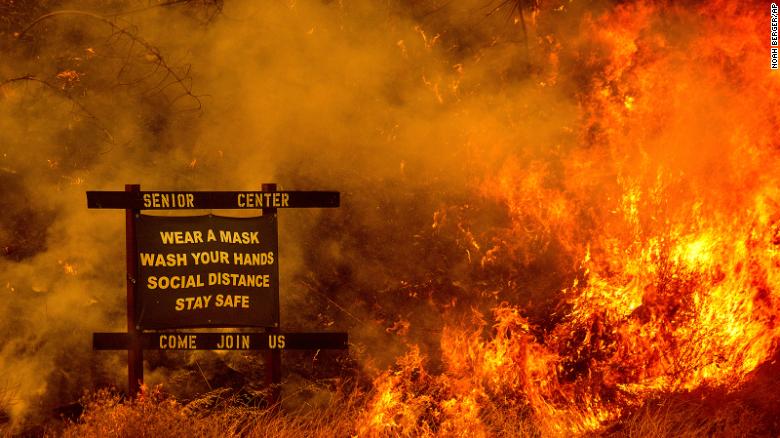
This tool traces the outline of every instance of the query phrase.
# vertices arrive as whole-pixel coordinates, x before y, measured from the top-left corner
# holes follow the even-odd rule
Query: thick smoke
[[[552,137],[550,111],[568,113],[561,98],[527,95],[522,90],[532,64],[514,16],[504,8],[492,14],[482,2],[453,6],[430,4],[295,2],[193,2],[157,7],[131,2],[19,3],[3,5],[2,31],[0,165],[2,217],[0,273],[4,290],[0,367],[7,390],[5,413],[18,420],[27,414],[44,414],[76,399],[84,388],[124,383],[123,353],[91,352],[91,332],[124,328],[123,213],[86,210],[85,190],[120,190],[125,183],[139,183],[147,189],[254,189],[264,182],[276,182],[285,189],[328,189],[342,191],[343,207],[337,211],[285,211],[281,213],[282,324],[293,329],[350,329],[357,357],[382,368],[406,348],[393,330],[415,316],[433,345],[440,325],[436,313],[411,315],[405,290],[422,282],[453,288],[465,269],[458,241],[430,242],[434,213],[449,205],[476,202],[475,180],[501,158],[503,147],[521,147],[531,138]],[[154,366],[149,382],[163,381],[170,371]],[[437,306],[450,300],[446,288],[436,292]],[[522,110],[511,102],[523,100]]]
[[[716,76],[709,82],[697,83],[698,74],[736,75],[749,69],[729,65],[744,56],[744,48],[723,44],[723,54],[705,50],[690,24],[707,27],[693,14],[681,14],[683,23],[647,18],[653,8],[600,2],[381,2],[375,1],[323,2],[187,1],[164,6],[131,0],[110,2],[17,2],[0,6],[0,291],[0,365],[3,411],[15,420],[45,414],[78,398],[84,388],[125,383],[124,353],[91,352],[91,333],[125,328],[123,212],[86,210],[85,190],[121,190],[126,183],[139,183],[145,189],[250,190],[274,181],[283,189],[341,191],[342,207],[337,210],[293,210],[280,212],[282,326],[292,330],[349,330],[353,344],[348,367],[363,376],[386,368],[412,345],[420,345],[435,372],[442,328],[506,301],[526,306],[533,323],[552,325],[560,315],[558,293],[573,284],[597,221],[612,217],[602,201],[620,199],[627,186],[651,186],[660,162],[686,203],[691,191],[706,200],[747,183],[766,156],[756,155],[742,168],[720,159],[741,149],[722,140],[760,127],[729,125],[730,117],[746,110],[738,91],[724,91],[724,84],[741,78]],[[219,367],[253,378],[257,358],[203,352],[168,356],[149,353],[149,383],[164,383],[186,395],[229,382]],[[685,54],[701,48],[701,71],[681,71],[662,89],[622,89],[622,83],[642,84],[642,73],[692,66]],[[629,113],[612,114],[609,104],[618,98],[628,111],[646,112],[684,94],[686,102],[674,102],[667,119],[646,117],[634,125]],[[599,16],[614,10],[613,19],[626,21],[625,47],[601,38]],[[311,356],[288,354],[290,375],[319,376]],[[723,102],[735,103],[715,119],[701,116],[704,109],[723,106]],[[710,181],[706,175],[721,171],[739,178]],[[679,93],[674,82],[696,84],[688,93]],[[740,22],[723,32],[740,32]],[[631,20],[647,20],[645,29]]]

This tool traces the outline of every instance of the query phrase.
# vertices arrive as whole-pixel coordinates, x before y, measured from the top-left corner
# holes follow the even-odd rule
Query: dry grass
[[[609,432],[601,435],[611,438],[640,438],[663,437],[700,438],[722,437],[726,438],[749,437],[769,437],[774,435],[768,431],[760,414],[752,410],[737,400],[733,400],[718,404],[700,401],[686,401],[671,399],[648,404],[625,419]]]
[[[79,437],[151,437],[155,438],[178,437],[330,437],[375,436],[372,432],[366,433],[358,423],[363,414],[366,398],[353,395],[341,397],[325,408],[292,411],[273,410],[250,407],[230,398],[215,402],[213,394],[185,405],[152,389],[133,401],[122,401],[117,394],[106,391],[99,391],[84,398],[85,412],[78,421],[65,423],[62,429],[49,431],[48,436]],[[773,436],[764,429],[761,416],[737,400],[719,403],[673,399],[648,404],[609,429],[592,436],[636,438],[675,437],[695,438],[704,437],[752,437]],[[547,436],[535,428],[530,417],[519,413],[513,414],[489,409],[482,414],[482,423],[488,425],[488,431],[476,434],[463,428],[457,430],[440,426],[434,431],[424,423],[412,429],[379,434],[381,436],[470,436],[535,437]]]
[[[68,424],[63,431],[50,434],[66,437],[108,437],[149,438],[210,436],[219,437],[322,437],[349,436],[353,428],[356,408],[355,400],[346,398],[325,409],[288,412],[272,409],[264,409],[247,406],[234,399],[227,399],[215,404],[206,398],[184,405],[156,390],[144,392],[134,401],[122,401],[118,395],[105,391],[100,391],[86,397],[83,401],[86,410],[78,422]]]

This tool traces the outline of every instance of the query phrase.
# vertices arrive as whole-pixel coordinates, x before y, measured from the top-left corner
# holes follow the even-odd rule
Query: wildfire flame
[[[769,68],[763,38],[767,15],[736,3],[710,2],[695,9],[639,1],[584,20],[580,33],[589,36],[579,49],[582,70],[597,71],[579,93],[581,125],[573,147],[551,160],[507,161],[501,173],[482,182],[483,193],[505,207],[513,223],[484,253],[482,264],[531,264],[538,249],[554,243],[576,263],[569,287],[557,292],[557,315],[550,327],[534,327],[524,305],[503,303],[493,309],[491,323],[476,311],[471,325],[445,327],[441,339],[443,371],[435,376],[425,372],[425,360],[415,348],[399,361],[397,370],[378,377],[375,397],[363,421],[362,433],[468,432],[474,436],[488,436],[491,405],[515,413],[531,412],[543,434],[566,436],[599,430],[654,396],[711,387],[730,391],[741,387],[759,366],[776,354],[780,330],[780,190],[777,133],[780,84]],[[684,22],[693,30],[684,35],[671,36],[674,22]],[[550,57],[568,48],[558,42]]]
[[[202,436],[208,423],[218,435],[339,436],[647,436],[631,430],[634,419],[663,417],[649,435],[724,436],[780,433],[780,395],[770,391],[780,381],[780,153],[780,75],[770,69],[770,5],[730,0],[531,1],[509,0],[358,2],[211,2],[89,2],[90,11],[61,7],[63,2],[0,2],[0,47],[9,62],[1,63],[0,250],[4,290],[0,366],[9,383],[0,385],[0,429],[27,435],[49,429],[36,421],[66,412],[83,389],[125,383],[124,353],[89,353],[90,333],[125,327],[123,222],[84,207],[84,190],[111,190],[133,181],[150,190],[214,190],[258,187],[258,182],[276,181],[286,188],[340,190],[342,207],[318,213],[286,213],[282,308],[285,331],[349,331],[350,352],[286,352],[283,405],[260,414],[254,405],[269,393],[259,375],[268,364],[245,352],[146,354],[146,384],[164,383],[179,401],[210,392],[186,407],[145,389],[136,403],[99,395],[71,428],[73,436],[152,434],[153,429]],[[739,401],[725,409],[731,429],[695,409],[667,422],[665,411],[679,401],[710,407],[726,399]],[[222,409],[213,404],[230,391],[238,396]],[[694,433],[676,433],[685,423],[705,423]]]

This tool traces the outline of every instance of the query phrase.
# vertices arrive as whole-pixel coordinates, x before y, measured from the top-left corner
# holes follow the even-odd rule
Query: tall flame
[[[525,305],[504,303],[493,309],[492,324],[476,311],[471,325],[445,327],[441,340],[444,369],[438,376],[425,374],[423,357],[415,350],[399,362],[399,371],[382,375],[377,381],[377,394],[365,418],[363,433],[468,430],[477,436],[490,434],[491,408],[497,406],[522,418],[532,417],[542,434],[567,436],[601,429],[656,395],[710,388],[732,391],[744,384],[758,367],[776,354],[780,330],[780,166],[778,150],[780,79],[769,70],[764,36],[768,13],[721,0],[688,9],[665,2],[623,5],[581,23],[580,34],[589,36],[568,48],[562,43],[552,45],[551,60],[567,49],[577,52],[578,69],[590,72],[578,93],[580,120],[572,147],[558,147],[550,159],[508,160],[499,174],[482,182],[483,194],[504,205],[513,222],[484,254],[483,264],[529,264],[539,248],[553,244],[577,263],[569,287],[557,292],[557,308],[550,327],[535,327]]]

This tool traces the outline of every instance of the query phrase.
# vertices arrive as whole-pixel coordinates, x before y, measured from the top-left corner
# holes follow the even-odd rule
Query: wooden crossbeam
[[[147,332],[137,333],[137,339],[142,349],[149,350],[297,350],[348,349],[348,334],[344,332],[309,332],[262,333],[222,332],[182,332]],[[101,332],[93,334],[93,350],[127,350],[131,345],[131,334],[119,332]]]
[[[127,324],[127,333],[93,333],[93,348],[97,350],[128,350],[128,388],[130,397],[135,397],[143,380],[143,350],[262,350],[266,365],[265,383],[272,391],[268,405],[279,407],[280,402],[281,350],[348,349],[348,333],[284,333],[279,329],[278,268],[272,257],[278,258],[278,235],[276,217],[278,208],[332,208],[340,206],[340,193],[331,191],[277,191],[276,183],[263,184],[260,191],[141,191],[138,184],[127,184],[124,191],[87,191],[87,208],[126,210]],[[191,289],[206,288],[205,276],[215,274],[242,275],[253,274],[262,277],[262,286],[256,286],[258,277],[253,277],[254,283],[233,285],[234,289],[247,295],[234,294],[220,303],[220,294],[215,295],[214,306],[247,309],[257,312],[263,308],[251,306],[250,298],[261,294],[243,290],[252,287],[271,288],[272,300],[265,300],[273,307],[271,314],[256,318],[209,318],[207,313],[211,295],[208,291],[198,294],[178,293],[174,304],[159,298],[146,303],[140,294],[149,289],[174,287],[173,277],[179,279],[177,288]],[[213,219],[213,224],[205,224],[209,219],[192,217],[198,224],[188,224],[188,219],[177,219],[184,227],[180,229],[166,229],[172,223],[168,220],[143,218],[141,210],[176,210],[181,209],[258,209],[263,215],[253,219],[272,226],[269,230],[244,229],[236,219],[225,231],[239,236],[263,233],[265,247],[258,242],[225,240],[220,242],[232,245],[239,243],[246,246],[245,251],[233,251],[201,238],[213,231],[209,227],[206,231],[197,228],[230,221],[226,218]],[[231,270],[209,271],[202,269],[196,259],[192,268],[188,268],[186,253],[191,250],[190,256],[211,252],[219,253],[219,263],[232,266]],[[251,327],[265,327],[266,332],[215,332],[145,331],[154,330],[215,327]],[[175,313],[147,321],[153,309],[189,310],[190,305],[207,318],[198,320],[185,318]],[[259,267],[243,273],[245,263],[240,256],[251,253],[259,259],[256,266],[253,257],[247,265]],[[164,246],[175,244],[197,246],[178,250]],[[163,235],[166,231],[172,236],[167,243]],[[161,287],[160,278],[168,278],[166,285]],[[229,252],[233,252],[234,263],[230,264]],[[273,269],[267,273],[266,264],[273,264]],[[149,221],[156,221],[155,226],[147,227]],[[145,260],[138,252],[144,250]],[[149,233],[161,239],[150,238]],[[168,256],[176,263],[170,264]]]
[[[194,191],[190,192],[180,191],[139,191],[135,192],[119,191],[87,191],[87,207],[93,209],[169,210],[186,209],[250,209],[273,208],[335,208],[340,206],[340,193],[335,191]]]

